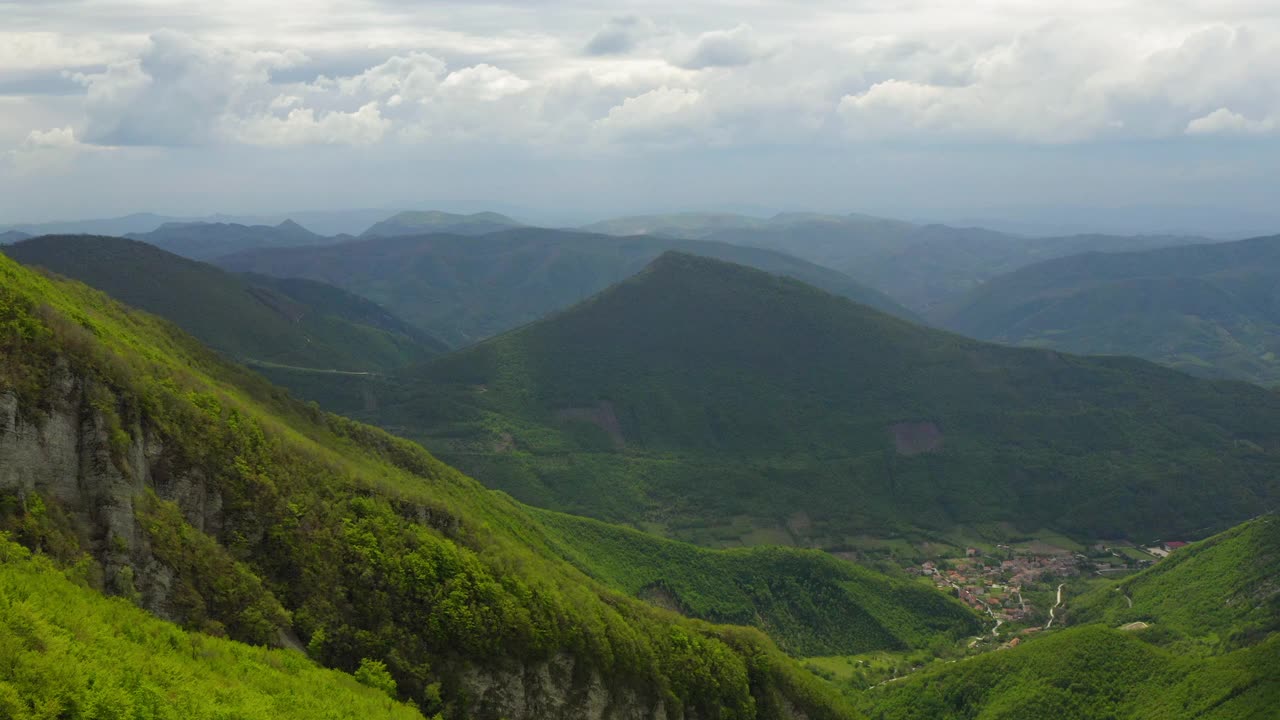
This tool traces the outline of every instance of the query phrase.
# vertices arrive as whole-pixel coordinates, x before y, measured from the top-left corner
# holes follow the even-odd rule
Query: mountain
[[[1208,241],[1198,238],[1161,235],[1147,236],[1078,235],[1063,237],[1027,237],[972,227],[954,227],[936,224],[922,225],[858,214],[826,215],[807,213],[783,213],[767,219],[735,216],[693,214],[633,217],[599,223],[587,228],[616,235],[657,234],[708,240],[773,249],[832,268],[881,291],[912,310],[930,317],[938,306],[996,276],[1042,260],[1093,251],[1116,251],[1154,248]]]
[[[12,230],[10,231],[0,232],[0,245],[5,245],[14,243],[32,237],[29,234]]]
[[[566,311],[376,383],[354,378],[316,388],[317,400],[415,439],[478,478],[531,504],[607,520],[634,523],[703,544],[798,543],[846,550],[861,535],[895,536],[912,529],[1005,522],[1026,530],[1052,528],[1083,537],[1137,537],[1198,533],[1226,526],[1280,501],[1280,396],[1246,384],[1205,382],[1134,358],[1088,358],[987,344],[911,324],[787,278],[706,258],[667,252],[643,272]]]
[[[484,212],[466,215],[435,211],[405,211],[376,223],[367,229],[360,237],[364,238],[389,237],[438,233],[460,235],[479,235],[523,226],[521,222],[500,214],[491,212]]]
[[[936,663],[900,681],[851,694],[870,716],[880,718],[1197,718],[1261,718],[1271,716],[1280,700],[1280,628],[1280,516],[1263,516],[1199,543],[1178,550],[1149,569],[1117,583],[1107,583],[1075,599],[1068,592],[1063,619],[1070,627],[1023,638],[1019,647],[950,663]]]
[[[48,559],[0,536],[0,640],[4,653],[3,684],[0,688],[0,716],[7,718],[63,717],[243,718],[254,719],[335,717],[421,719],[422,715],[410,706],[393,701],[382,689],[367,687],[348,674],[320,668],[296,652],[255,647],[181,629],[153,617],[122,599],[109,600],[74,579]]]
[[[539,522],[512,499],[486,490],[409,442],[303,404],[199,345],[170,324],[74,282],[45,277],[0,256],[0,524],[18,540],[68,568],[89,587],[102,587],[186,628],[241,641],[297,647],[327,667],[350,671],[416,705],[425,713],[482,720],[543,718],[702,717],[835,719],[857,717],[840,698],[756,630],[691,620],[624,596],[584,574],[536,543]],[[83,623],[44,647],[52,660],[71,642],[87,643],[98,657],[112,650]],[[18,624],[19,643],[40,638],[46,627]],[[26,611],[25,589],[7,595],[2,607]],[[27,702],[7,674],[0,699]],[[133,688],[149,681],[153,668],[129,668]],[[155,654],[183,648],[183,637],[170,635]],[[87,679],[51,677],[57,687],[82,687]],[[238,679],[231,692],[272,678],[260,672],[258,678]],[[151,631],[141,625],[124,631],[136,643]],[[191,659],[212,666],[216,659],[196,652]]]
[[[54,234],[94,234],[120,236],[136,232],[149,232],[168,222],[180,222],[181,219],[149,213],[138,213],[120,217],[98,219],[37,223],[17,224],[5,227],[0,226],[0,230],[19,231],[31,236]]]
[[[975,337],[1013,344],[1040,346],[1087,354],[1134,355],[1208,377],[1233,377],[1271,385],[1280,383],[1280,235],[1228,243],[1178,247],[1142,252],[1080,255],[1037,264],[984,283],[937,317],[950,328]]]
[[[125,302],[165,317],[223,353],[244,362],[352,372],[386,371],[443,351],[443,345],[373,303],[333,287],[310,281],[234,275],[207,264],[186,259],[135,240],[88,236],[44,236],[6,247],[4,253],[23,264],[42,267],[87,283]]]
[[[529,322],[579,301],[636,272],[667,250],[673,249],[730,260],[799,279],[838,294],[902,316],[915,317],[882,294],[856,283],[843,274],[773,251],[702,241],[651,237],[621,238],[568,231],[522,228],[478,236],[430,235],[378,238],[332,246],[252,251],[218,260],[221,267],[282,277],[305,277],[336,285],[378,302],[414,324],[458,347]]]
[[[252,226],[230,223],[167,223],[152,231],[144,233],[131,233],[127,237],[153,245],[178,255],[199,260],[209,260],[242,251],[260,248],[323,245],[339,242],[344,238],[331,238],[314,234],[291,220],[287,220],[275,226],[257,225]]]

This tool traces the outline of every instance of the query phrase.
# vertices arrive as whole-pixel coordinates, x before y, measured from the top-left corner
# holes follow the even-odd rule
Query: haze
[[[390,0],[299,2],[16,1],[0,2],[0,224],[148,211],[184,215],[343,207],[534,208],[564,221],[659,209],[856,210],[921,219],[1078,219],[1080,207],[1141,219],[1138,229],[1231,233],[1267,226],[1280,175],[1280,10],[1265,0],[1033,2],[1029,0],[806,2],[409,2]],[[1195,221],[1161,221],[1163,208],[1175,207]]]

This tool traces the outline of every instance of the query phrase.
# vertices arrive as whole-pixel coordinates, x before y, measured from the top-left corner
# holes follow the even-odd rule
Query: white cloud
[[[313,108],[293,108],[284,118],[268,115],[263,115],[242,120],[233,134],[238,141],[258,145],[307,145],[318,144],[369,145],[379,142],[387,132],[391,124],[381,113],[376,102],[370,102],[353,112],[347,113],[336,111],[317,113]]]
[[[45,130],[32,130],[17,148],[2,155],[19,174],[31,174],[39,172],[52,172],[63,171],[69,168],[77,156],[84,152],[98,149],[82,144],[77,138],[72,127],[64,127]]]
[[[1186,126],[1186,134],[1191,135],[1259,135],[1275,132],[1278,127],[1275,118],[1269,118],[1254,120],[1232,111],[1227,108],[1220,108],[1204,116],[1193,120]]]
[[[441,84],[441,90],[449,95],[466,97],[488,102],[495,101],[507,96],[520,93],[530,88],[530,83],[511,72],[486,64],[464,68],[449,74]]]
[[[655,139],[667,135],[673,130],[688,129],[704,118],[700,114],[702,93],[691,89],[662,87],[628,99],[610,109],[607,115],[596,123],[596,128],[604,132],[607,138],[634,137]]]

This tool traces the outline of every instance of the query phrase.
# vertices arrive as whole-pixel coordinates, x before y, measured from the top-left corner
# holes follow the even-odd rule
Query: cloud
[[[622,138],[634,138],[657,139],[670,136],[672,130],[687,129],[700,118],[702,94],[695,90],[680,88],[669,88],[665,86],[628,99],[610,109],[607,115],[595,124],[597,130],[603,131],[605,137],[613,139]]]
[[[235,134],[236,140],[249,144],[275,146],[326,144],[357,145],[369,145],[379,142],[389,130],[391,122],[383,117],[376,102],[371,102],[350,113],[336,111],[317,113],[313,108],[293,108],[283,118],[269,115],[263,115],[242,120]]]
[[[490,102],[498,100],[509,95],[518,94],[530,88],[530,83],[511,72],[486,64],[482,64],[458,70],[449,74],[440,85],[441,92],[454,96],[460,96]]]
[[[1232,111],[1227,108],[1220,108],[1207,115],[1193,120],[1186,126],[1186,135],[1260,135],[1274,132],[1279,128],[1275,118],[1269,118],[1254,120]]]
[[[140,58],[111,64],[101,73],[75,73],[74,78],[86,87],[85,107],[87,118],[85,133],[86,142],[109,145],[179,146],[208,144],[219,140],[218,134],[228,115],[243,105],[267,98],[270,70],[300,61],[301,53],[244,51],[216,48],[185,35],[166,31],[154,34]]]
[[[760,41],[750,26],[740,25],[732,29],[707,32],[699,36],[689,49],[682,54],[675,64],[686,69],[697,69],[746,66],[768,56],[769,52]]]
[[[32,130],[21,144],[15,149],[3,154],[4,159],[20,174],[30,174],[38,172],[49,172],[66,170],[81,153],[98,149],[81,143],[76,137],[74,130],[70,126],[45,130]]]
[[[622,16],[613,18],[606,22],[585,45],[583,52],[588,56],[620,55],[629,53],[654,32],[653,23],[637,16]]]

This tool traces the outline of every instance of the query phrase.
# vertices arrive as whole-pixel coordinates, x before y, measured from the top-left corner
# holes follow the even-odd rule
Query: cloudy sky
[[[1273,0],[651,0],[647,2],[558,0],[275,0],[0,0],[0,223],[151,210],[179,214],[346,207],[537,208],[594,212],[716,207],[896,212],[911,208],[985,209],[1030,206],[1200,205],[1262,211],[1280,197],[1280,4]]]

